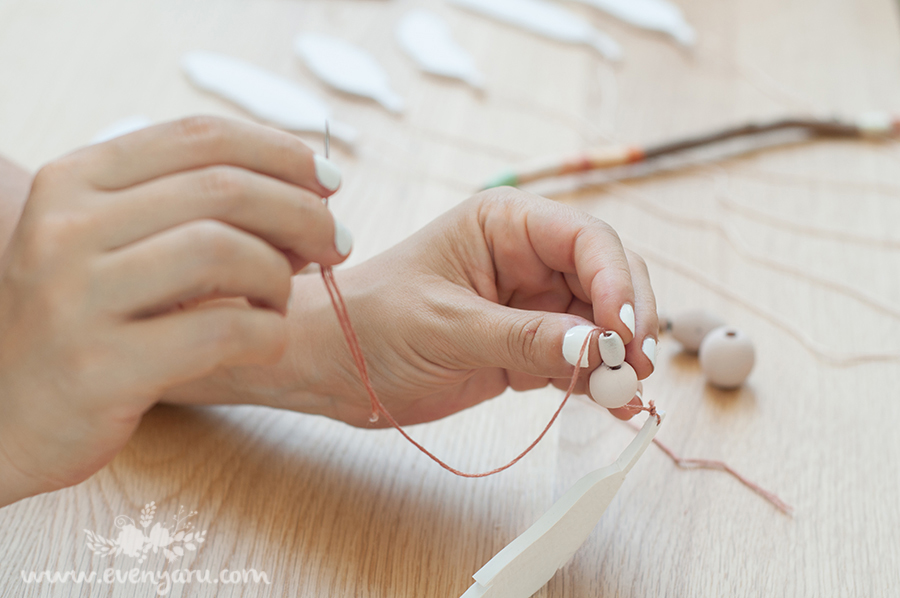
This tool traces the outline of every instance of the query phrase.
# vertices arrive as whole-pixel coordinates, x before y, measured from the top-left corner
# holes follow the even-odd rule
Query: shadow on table
[[[470,576],[515,534],[492,524],[489,509],[491,485],[466,485],[473,480],[456,480],[423,459],[413,463],[390,453],[396,445],[383,432],[358,430],[321,418],[251,407],[190,408],[161,406],[149,411],[132,441],[112,464],[113,477],[136,506],[155,499],[159,513],[175,513],[180,505],[197,511],[195,528],[208,530],[207,540],[184,566],[193,569],[265,570],[273,585],[244,585],[239,595],[423,597],[460,595],[472,581]],[[215,595],[214,586],[193,586],[190,594]]]

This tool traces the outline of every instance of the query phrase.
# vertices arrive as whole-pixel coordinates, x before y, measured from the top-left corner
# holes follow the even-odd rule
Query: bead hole
[[[729,331],[725,333],[727,337],[732,337],[732,338],[737,336],[737,333],[734,331]]]
[[[622,366],[620,365],[612,367],[608,368],[613,371],[621,369]]]

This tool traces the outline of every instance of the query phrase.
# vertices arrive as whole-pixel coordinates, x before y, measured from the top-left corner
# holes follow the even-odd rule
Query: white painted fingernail
[[[600,335],[598,341],[601,358],[604,364],[611,368],[619,366],[624,362],[626,353],[625,346],[620,336],[613,331],[606,331]]]
[[[635,332],[635,314],[632,304],[627,303],[622,306],[619,314],[620,320],[623,322],[633,335]]]
[[[592,326],[584,325],[580,325],[572,328],[567,331],[564,337],[562,351],[564,357],[569,364],[576,365],[580,353],[586,338],[596,329]],[[582,368],[589,366],[589,350],[586,349],[582,358],[581,365]]]
[[[336,219],[334,219],[335,239],[335,248],[341,256],[347,256],[350,252],[353,246],[353,238],[349,230],[341,223]]]
[[[330,191],[336,191],[341,184],[342,178],[341,172],[336,164],[323,156],[318,155],[314,155],[316,178],[321,185]]]
[[[649,360],[655,369],[656,364],[657,348],[657,344],[656,340],[652,337],[648,337],[643,340],[642,346],[642,350]]]

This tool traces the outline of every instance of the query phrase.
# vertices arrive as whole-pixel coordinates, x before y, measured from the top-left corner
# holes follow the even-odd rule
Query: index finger
[[[538,258],[549,268],[558,272],[576,275],[582,288],[590,294],[594,321],[602,329],[615,331],[626,345],[633,339],[635,330],[634,302],[635,295],[630,268],[626,254],[618,235],[608,224],[584,212],[531,194],[508,188],[488,190],[481,198],[488,209],[482,211],[483,227],[490,243],[491,229],[507,231],[511,223],[524,222],[524,234]]]
[[[216,165],[231,165],[258,172],[307,189],[322,197],[332,195],[341,184],[340,170],[329,160],[316,154],[295,136],[267,126],[216,117],[198,116],[153,126],[79,151],[92,154],[92,159],[86,162],[85,175],[90,182],[101,189],[118,190],[171,174]]]

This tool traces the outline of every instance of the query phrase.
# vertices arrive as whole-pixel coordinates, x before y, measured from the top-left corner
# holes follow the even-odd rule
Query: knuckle
[[[72,253],[80,238],[88,235],[96,224],[97,216],[87,213],[53,211],[44,213],[27,223],[23,243],[23,256],[26,266],[42,270],[56,263],[66,256]]]
[[[499,187],[487,191],[484,199],[505,211],[512,212],[524,208],[538,200],[536,196],[513,187]]]
[[[35,174],[32,181],[32,193],[38,193],[44,190],[46,187],[51,186],[58,181],[61,174],[61,169],[58,163],[55,162],[42,166]]]
[[[44,195],[49,189],[53,189],[59,186],[71,187],[70,182],[77,175],[77,171],[79,167],[79,160],[71,154],[58,159],[43,166],[37,171],[32,180],[31,195],[29,202],[35,196],[40,197]],[[71,189],[67,190],[71,193]]]
[[[267,137],[267,141],[276,152],[276,155],[285,157],[289,159],[296,159],[297,156],[301,156],[308,153],[311,154],[312,150],[304,143],[295,136],[280,130],[275,129],[270,136]]]
[[[206,170],[201,179],[201,193],[216,203],[223,209],[227,211],[234,208],[244,196],[247,184],[245,178],[237,168],[224,166],[217,166]]]
[[[594,219],[596,225],[600,228],[606,233],[618,239],[619,236],[616,230],[610,224],[603,220],[599,219]]]
[[[46,164],[39,169],[35,175],[34,181],[55,181],[72,173],[73,170],[76,169],[78,161],[73,155],[67,155]]]
[[[189,144],[201,147],[212,145],[220,141],[225,133],[226,125],[224,119],[217,117],[205,115],[199,115],[181,119],[175,123],[176,135],[181,138]]]
[[[526,213],[543,199],[513,187],[497,187],[482,191],[472,197],[468,205],[474,213],[477,219],[483,226],[487,222],[494,219],[505,221],[511,221],[518,214]]]
[[[536,314],[521,322],[517,322],[509,328],[510,332],[507,341],[510,354],[521,357],[524,370],[528,372],[537,372],[540,361],[536,350],[538,346],[537,340],[547,317],[542,314]]]
[[[210,329],[211,337],[211,346],[218,354],[222,355],[226,358],[239,349],[243,342],[245,334],[241,321],[237,314],[232,312],[227,312],[218,315]]]
[[[648,266],[645,259],[641,256],[633,251],[629,250],[628,249],[627,254],[631,262],[645,273],[649,272]]]
[[[529,201],[538,196],[536,196],[515,187],[507,186],[501,186],[484,190],[473,196],[485,201],[496,202],[500,203],[505,202],[512,202]]]
[[[205,247],[213,242],[221,235],[221,224],[215,220],[209,219],[200,219],[190,224],[191,232],[191,237]]]
[[[602,233],[607,235],[613,238],[617,242],[621,245],[621,240],[617,231],[610,224],[603,220],[590,216],[591,221],[593,225],[599,229]]]
[[[201,220],[193,225],[192,236],[199,245],[202,258],[213,264],[226,261],[230,261],[235,257],[236,249],[233,236],[227,226],[214,220]]]

